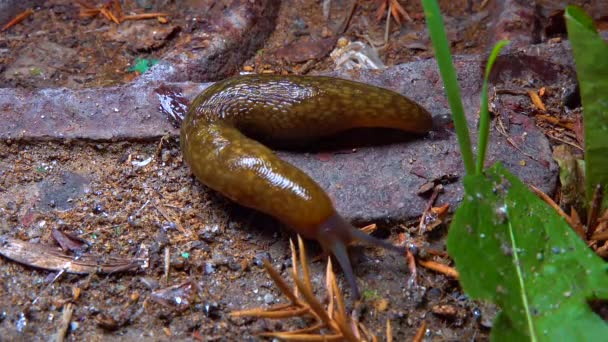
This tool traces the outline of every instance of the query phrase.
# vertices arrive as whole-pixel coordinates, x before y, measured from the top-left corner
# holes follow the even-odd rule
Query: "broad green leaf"
[[[608,46],[596,31],[591,18],[576,6],[568,6],[565,14],[569,39],[571,43],[580,87],[583,110],[585,137],[586,180],[587,199],[589,200],[593,192],[594,187],[599,183],[608,188],[608,57]],[[604,196],[604,206],[608,205],[608,196]]]
[[[576,341],[598,339],[608,335],[608,325],[591,310],[587,303],[589,299],[608,298],[608,265],[593,253],[557,213],[528,190],[527,186],[499,164],[486,170],[486,175],[469,175],[464,178],[465,196],[463,202],[456,212],[448,237],[448,251],[456,263],[463,289],[473,298],[489,300],[496,303],[502,310],[496,319],[491,336],[493,341]]]

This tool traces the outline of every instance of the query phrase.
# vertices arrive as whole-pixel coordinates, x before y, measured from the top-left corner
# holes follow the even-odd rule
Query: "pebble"
[[[209,303],[205,303],[204,308],[204,312],[207,317],[215,319],[220,317],[219,313],[220,311],[220,307],[218,303],[216,302],[213,302]]]
[[[215,273],[216,270],[214,265],[210,263],[205,263],[205,274],[211,274]]]
[[[263,267],[263,262],[264,260],[271,261],[271,256],[268,252],[264,251],[260,252],[258,252],[255,256],[253,261],[254,265],[258,266],[259,267]]]
[[[268,304],[272,304],[273,303],[275,298],[274,297],[272,294],[265,294],[263,298],[264,302],[264,303]]]

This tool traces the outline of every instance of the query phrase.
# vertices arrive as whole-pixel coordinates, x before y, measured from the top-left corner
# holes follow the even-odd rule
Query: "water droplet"
[[[487,236],[483,233],[482,232],[479,236],[481,237],[479,238],[483,238],[482,239],[486,237]]]
[[[472,310],[472,314],[474,319],[477,320],[481,319],[482,315],[482,313],[480,309],[476,307]]]
[[[507,208],[506,204],[503,204],[503,205],[496,207],[494,211],[495,211],[495,221],[492,223],[499,225],[499,224],[503,224],[506,222],[507,218]]]
[[[536,256],[537,260],[542,261],[544,258],[544,256],[542,252],[540,252],[536,254]]]

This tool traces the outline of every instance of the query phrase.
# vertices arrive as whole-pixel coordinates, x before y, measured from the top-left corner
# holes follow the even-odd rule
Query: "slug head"
[[[360,295],[354,274],[347,251],[348,244],[354,240],[356,240],[402,254],[405,252],[405,249],[376,238],[369,235],[354,227],[337,213],[335,213],[319,225],[318,234],[316,238],[321,244],[325,250],[332,253],[340,265],[353,292],[354,298],[359,299]]]

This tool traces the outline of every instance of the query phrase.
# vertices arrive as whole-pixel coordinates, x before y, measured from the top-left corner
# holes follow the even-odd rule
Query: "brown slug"
[[[357,299],[359,294],[346,249],[349,242],[359,240],[403,253],[401,248],[370,236],[355,228],[338,214],[326,192],[306,173],[279,158],[267,147],[255,140],[289,142],[316,139],[354,128],[369,127],[394,128],[415,133],[424,133],[432,128],[432,116],[419,105],[396,92],[361,83],[329,77],[303,76],[249,75],[234,77],[215,83],[198,95],[191,105],[181,128],[181,147],[185,160],[196,177],[204,184],[240,204],[271,215],[304,237],[316,240],[337,258]]]

